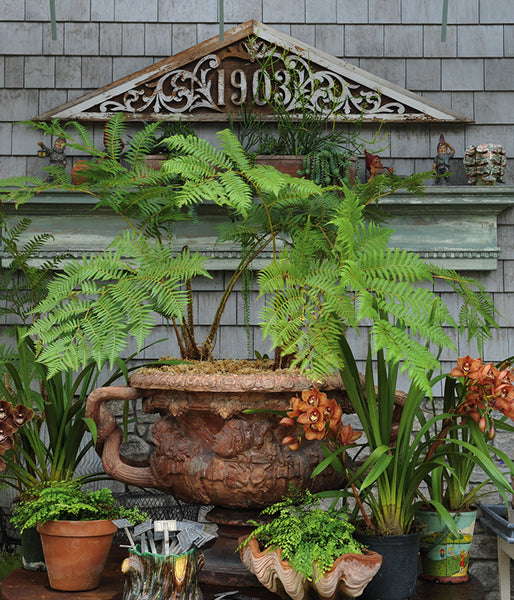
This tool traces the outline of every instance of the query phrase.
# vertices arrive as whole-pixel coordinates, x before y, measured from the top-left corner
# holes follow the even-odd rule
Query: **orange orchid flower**
[[[456,367],[451,370],[450,375],[453,377],[469,377],[476,380],[480,367],[482,366],[482,362],[480,358],[474,359],[467,355],[466,357],[458,358]]]
[[[341,425],[338,434],[339,439],[343,445],[348,446],[353,445],[355,441],[359,439],[362,435],[362,432],[355,431],[349,423],[345,426]]]

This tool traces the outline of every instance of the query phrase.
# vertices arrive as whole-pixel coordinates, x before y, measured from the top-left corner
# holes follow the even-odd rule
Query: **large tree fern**
[[[354,191],[346,190],[345,198],[332,221],[335,231],[333,247],[321,254],[317,236],[306,230],[295,235],[290,248],[274,263],[262,271],[259,277],[261,294],[271,294],[263,313],[263,331],[271,338],[274,345],[296,355],[296,363],[319,376],[344,366],[344,359],[341,355],[340,340],[349,328],[357,329],[362,325],[369,326],[374,352],[383,351],[388,361],[408,370],[411,380],[424,390],[431,391],[426,375],[438,366],[438,360],[427,347],[456,349],[445,327],[455,328],[480,341],[488,337],[490,328],[495,325],[493,303],[475,281],[427,264],[417,254],[389,247],[388,242],[392,232],[381,226],[363,221],[363,205]],[[439,296],[425,286],[435,278],[443,278],[462,299],[462,308],[457,323]]]

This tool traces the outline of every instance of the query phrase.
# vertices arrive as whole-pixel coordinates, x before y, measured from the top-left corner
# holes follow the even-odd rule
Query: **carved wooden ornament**
[[[243,107],[270,120],[274,118],[267,100],[275,93],[287,111],[298,111],[298,97],[307,98],[307,109],[331,113],[339,120],[389,121],[468,122],[472,120],[454,112],[317,49],[259,22],[252,20],[226,31],[223,42],[217,36],[52,110],[38,116],[36,120],[69,119],[84,121],[104,121],[120,110],[131,120],[148,122],[169,119],[180,119],[184,121],[225,121],[230,117],[238,121]],[[295,89],[301,93],[293,94],[291,77],[294,72]]]

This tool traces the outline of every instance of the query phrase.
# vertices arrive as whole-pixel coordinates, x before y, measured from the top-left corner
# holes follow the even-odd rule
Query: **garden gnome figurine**
[[[370,154],[369,152],[365,151],[365,158],[366,168],[369,173],[368,180],[372,180],[375,175],[380,175],[387,174],[393,172],[393,167],[384,167],[379,156]]]
[[[64,154],[66,141],[64,137],[57,137],[54,143],[53,148],[49,148],[42,142],[38,142],[38,146],[42,148],[43,152],[38,152],[38,156],[43,157],[49,156],[49,166],[53,167],[57,166],[61,166],[64,168],[67,164],[65,153]],[[49,175],[46,180],[50,182],[54,179]]]
[[[449,143],[445,141],[444,134],[441,132],[437,148],[437,153],[433,162],[433,170],[435,177],[435,185],[448,185],[448,178],[446,175],[449,171],[449,160],[455,155],[455,150]]]

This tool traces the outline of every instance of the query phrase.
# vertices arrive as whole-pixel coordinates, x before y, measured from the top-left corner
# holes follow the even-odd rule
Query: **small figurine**
[[[48,156],[49,160],[49,166],[53,167],[56,166],[61,166],[64,168],[67,164],[67,160],[64,151],[65,151],[66,139],[62,137],[57,137],[52,148],[48,148],[43,142],[38,142],[38,146],[42,148],[43,152],[39,151],[38,156],[42,158]],[[49,175],[45,181],[51,182],[54,179]]]
[[[369,152],[365,151],[365,158],[366,168],[369,173],[368,181],[373,179],[375,175],[383,175],[394,172],[392,167],[384,167],[379,156],[370,154]]]
[[[470,145],[466,147],[464,158],[464,166],[468,179],[468,184],[485,185],[494,185],[497,183],[505,183],[503,178],[507,161],[506,155],[501,145],[497,144],[487,143],[488,144]]]
[[[435,185],[449,185],[448,178],[446,175],[449,171],[449,160],[455,155],[455,150],[449,143],[445,141],[444,134],[441,132],[437,148],[437,154],[434,160],[432,169],[435,175],[434,180]]]

